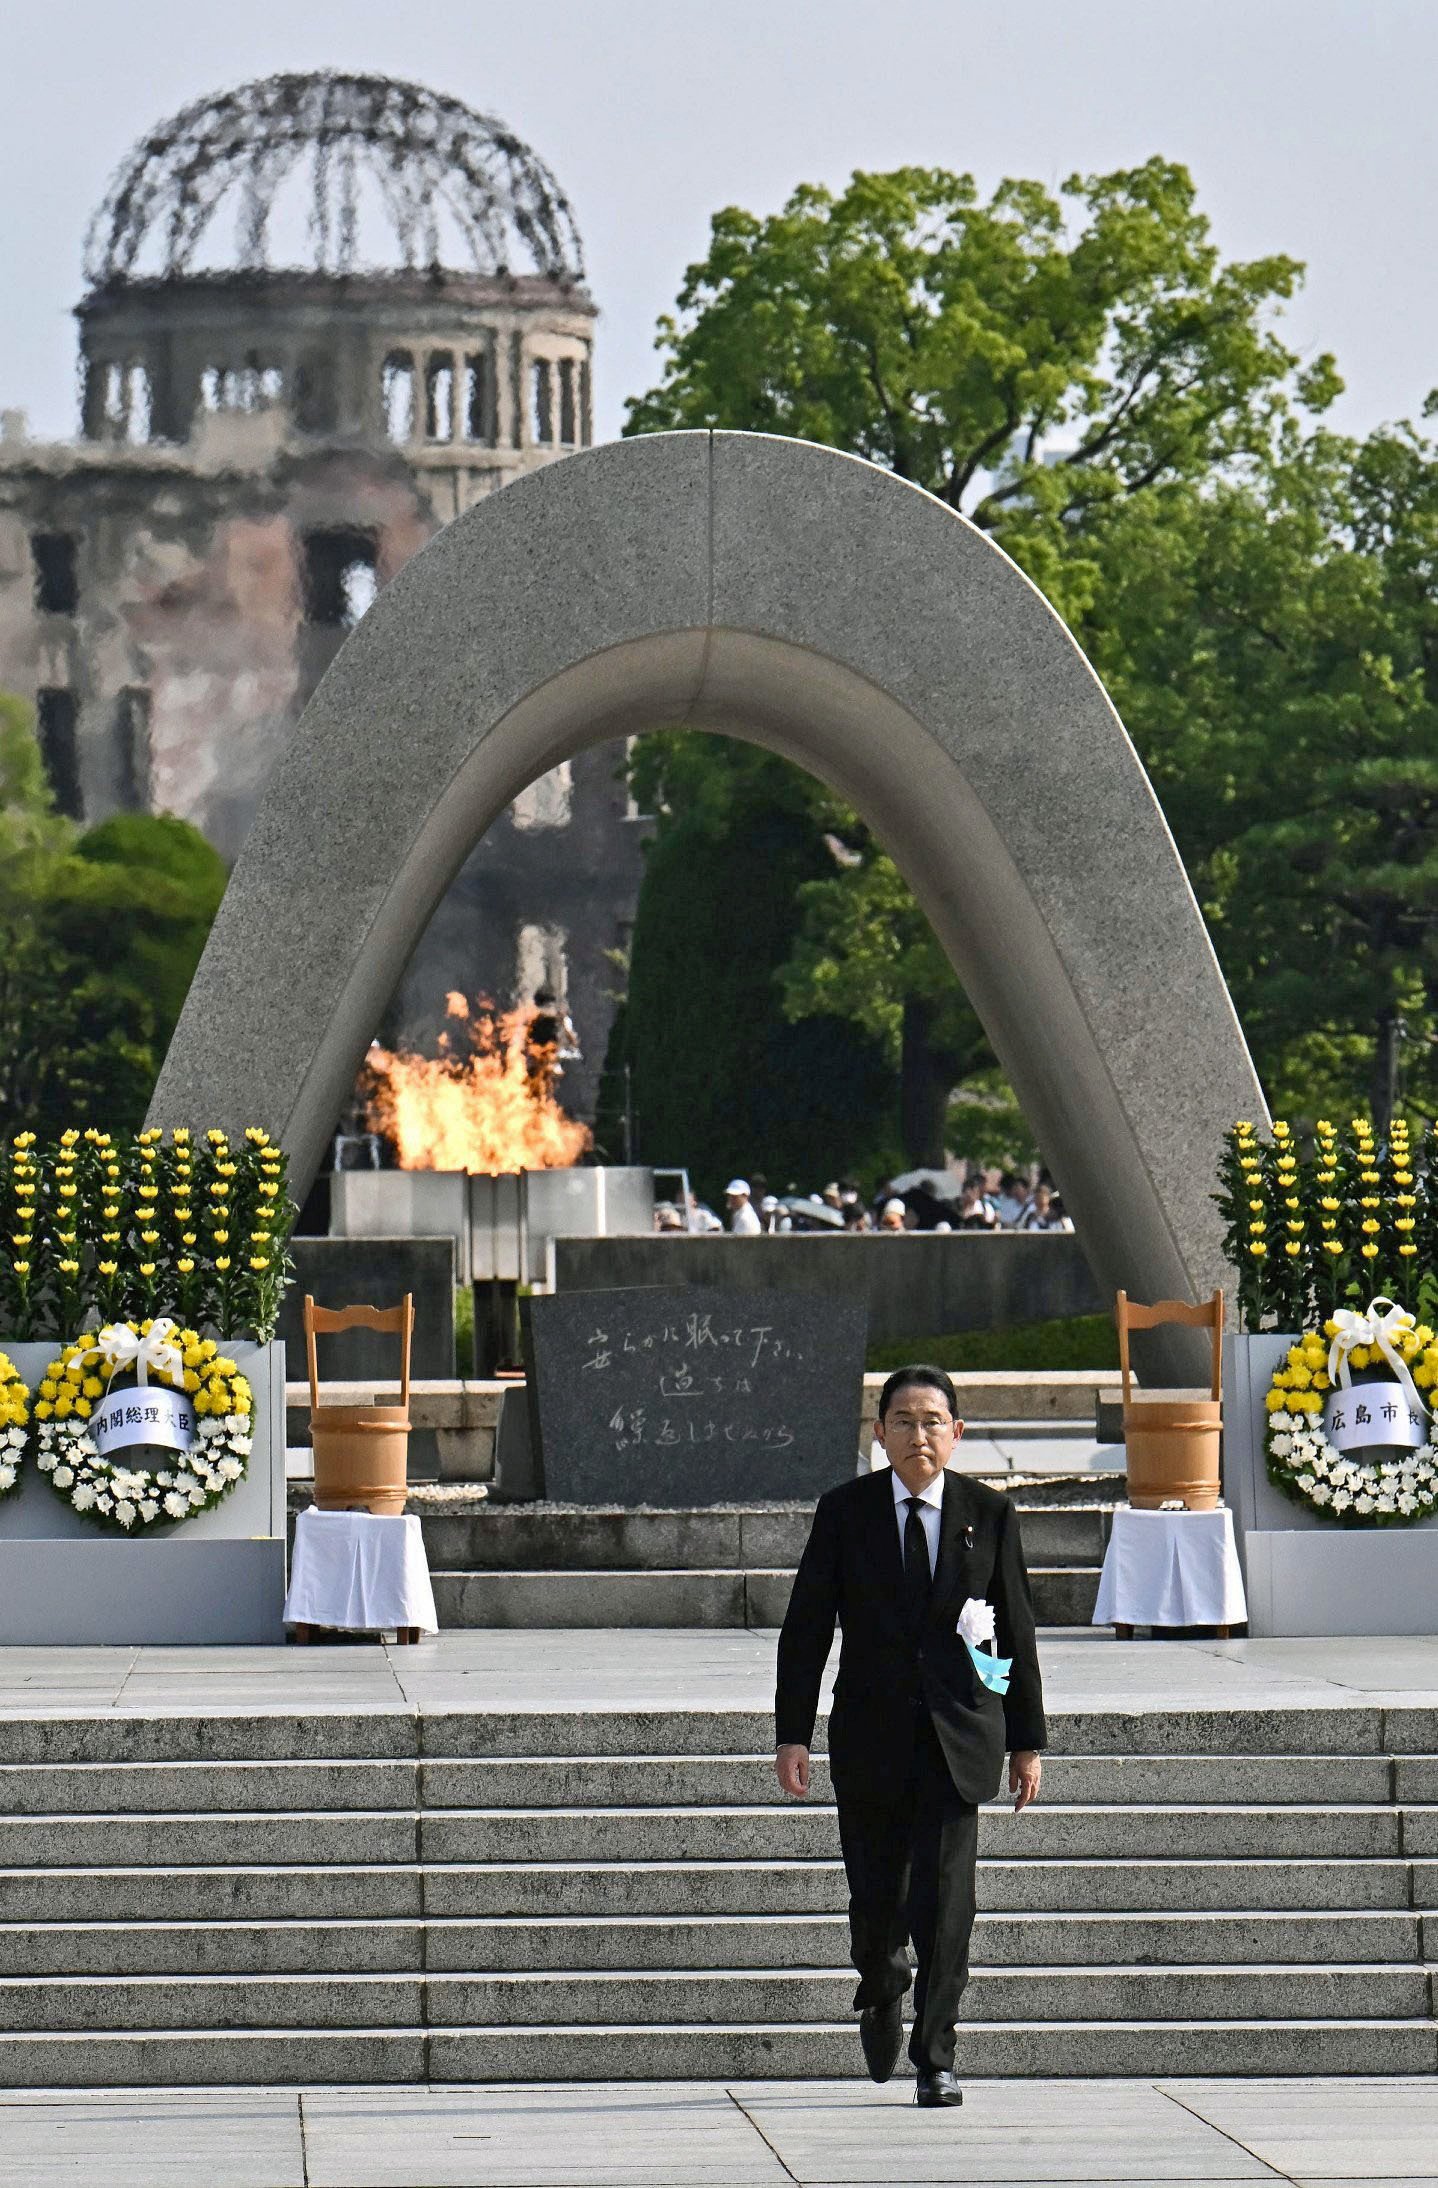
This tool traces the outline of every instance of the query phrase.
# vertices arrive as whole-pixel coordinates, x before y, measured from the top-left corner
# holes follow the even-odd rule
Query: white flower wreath
[[[134,1536],[182,1520],[218,1503],[243,1478],[252,1446],[252,1392],[247,1379],[212,1340],[204,1340],[193,1330],[175,1331],[172,1345],[180,1367],[150,1369],[154,1381],[189,1393],[197,1415],[195,1444],[162,1466],[129,1464],[121,1454],[108,1458],[100,1454],[89,1425],[96,1404],[106,1394],[101,1374],[107,1354],[94,1334],[68,1345],[46,1371],[36,1403],[37,1466],[72,1507],[97,1524]],[[149,1339],[152,1323],[119,1325],[137,1338]]]
[[[1275,1371],[1268,1394],[1265,1445],[1269,1477],[1285,1494],[1331,1521],[1350,1526],[1407,1526],[1438,1513],[1438,1420],[1430,1414],[1426,1442],[1404,1451],[1343,1452],[1330,1440],[1324,1429],[1324,1394],[1332,1387],[1328,1376],[1329,1344],[1337,1326],[1330,1322],[1324,1335],[1309,1330],[1287,1353]],[[1418,1362],[1418,1377],[1431,1388],[1434,1366],[1433,1332],[1421,1327],[1403,1331],[1398,1350],[1405,1363]],[[1348,1354],[1353,1367],[1384,1366],[1376,1351],[1356,1348]]]

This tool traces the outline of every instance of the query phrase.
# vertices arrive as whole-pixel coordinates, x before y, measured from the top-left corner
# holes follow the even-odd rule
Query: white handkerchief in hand
[[[996,1634],[995,1613],[993,1607],[984,1599],[970,1598],[965,1601],[957,1623],[958,1634],[972,1647],[980,1647],[995,1640]]]

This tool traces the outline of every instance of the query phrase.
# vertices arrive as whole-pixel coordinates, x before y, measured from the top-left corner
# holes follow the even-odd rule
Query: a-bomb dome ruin
[[[363,270],[440,268],[491,276],[533,274],[566,286],[583,280],[582,248],[571,208],[549,169],[504,123],[418,85],[382,77],[327,73],[278,75],[193,103],[149,133],[123,162],[88,232],[84,271],[92,288],[149,276],[170,280],[204,270],[257,273],[276,266],[343,275]],[[281,226],[286,211],[301,215],[301,226]]]
[[[88,439],[184,441],[208,412],[286,408],[300,433],[523,449],[529,409],[532,444],[577,447],[589,441],[591,304],[583,287],[583,252],[571,207],[547,166],[503,123],[418,86],[375,76],[279,75],[193,104],[148,134],[122,163],[91,225],[84,255],[88,291],[80,307],[84,433]]]
[[[33,700],[46,764],[60,809],[87,823],[126,808],[181,814],[232,858],[309,695],[372,596],[441,527],[486,495],[592,441],[594,320],[575,215],[549,167],[503,122],[432,90],[374,75],[282,74],[196,101],[146,133],[119,165],[89,229],[79,305],[80,441],[38,444],[14,411],[0,419],[0,688]],[[566,1068],[565,1103],[581,1118],[591,1113],[613,1007],[612,954],[625,944],[640,874],[639,838],[614,748],[596,748],[532,786],[478,847],[437,910],[381,1032],[419,1042],[443,1022],[447,991],[484,992],[504,1007],[547,985],[576,1021],[585,1053]]]

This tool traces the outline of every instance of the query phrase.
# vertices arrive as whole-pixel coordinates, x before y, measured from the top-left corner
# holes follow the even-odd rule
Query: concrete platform
[[[730,1629],[472,1630],[446,1632],[413,1646],[0,1649],[0,1718],[165,1713],[188,1717],[238,1712],[484,1709],[495,1711],[771,1710],[776,1635],[770,1630]],[[1404,1752],[1428,1753],[1438,1740],[1438,1637],[1115,1641],[1106,1629],[1054,1629],[1040,1638],[1049,1713],[1129,1716],[1149,1710],[1239,1712],[1427,1711],[1435,1717],[1426,1737],[1397,1740]],[[1264,1752],[1265,1725],[1254,1749],[1241,1722],[1227,1736],[1241,1752]]]
[[[863,2080],[398,2088],[34,2091],[0,2099],[0,2148],[15,2188],[55,2188],[85,2176],[116,2188],[367,2188],[553,2188],[581,2181],[591,2188],[880,2188],[880,2184],[1033,2184],[1041,2188],[1076,2182],[1204,2188],[1239,2182],[1282,2182],[1293,2188],[1433,2188],[1438,2137],[1438,2081],[1423,2076],[1379,2078],[995,2080],[964,2076],[964,2107],[944,2114],[914,2111],[906,2083],[875,2089]]]

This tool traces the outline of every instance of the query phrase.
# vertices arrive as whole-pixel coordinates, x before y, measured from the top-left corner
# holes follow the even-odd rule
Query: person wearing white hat
[[[726,1189],[730,1232],[739,1235],[759,1235],[762,1230],[760,1219],[752,1204],[749,1182],[741,1178],[733,1178]]]
[[[894,1233],[905,1231],[906,1226],[907,1209],[904,1202],[897,1198],[890,1198],[882,1207],[878,1227],[881,1232]]]

